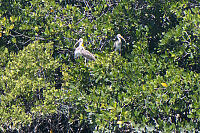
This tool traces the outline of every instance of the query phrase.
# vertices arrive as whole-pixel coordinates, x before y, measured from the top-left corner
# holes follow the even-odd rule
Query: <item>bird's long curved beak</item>
[[[123,38],[124,37],[120,35],[120,38],[124,40],[125,42],[127,41]]]
[[[74,48],[76,48],[76,45],[81,41],[79,40],[75,43]]]

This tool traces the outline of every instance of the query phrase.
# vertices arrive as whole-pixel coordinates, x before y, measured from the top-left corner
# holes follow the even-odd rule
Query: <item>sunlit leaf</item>
[[[160,84],[164,87],[168,87],[169,86],[165,83],[162,83]]]
[[[117,121],[117,124],[122,125],[123,123],[123,121]]]

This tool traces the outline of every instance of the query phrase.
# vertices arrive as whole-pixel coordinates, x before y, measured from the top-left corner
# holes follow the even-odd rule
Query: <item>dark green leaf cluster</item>
[[[199,60],[200,56],[200,2],[193,0],[182,1],[144,0],[135,0],[109,1],[105,0],[97,1],[75,1],[58,0],[54,1],[36,0],[27,1],[19,0],[5,1],[7,0],[1,0],[0,5],[0,73],[1,77],[0,84],[0,131],[37,132],[144,132],[172,132],[198,131],[200,126],[199,98],[200,90],[200,64]],[[74,44],[82,37],[83,39],[84,48],[91,52],[95,57],[96,61],[86,61],[83,56],[75,60],[74,55],[75,48]],[[121,34],[127,41],[122,41],[122,52],[114,51],[113,46],[117,34]]]

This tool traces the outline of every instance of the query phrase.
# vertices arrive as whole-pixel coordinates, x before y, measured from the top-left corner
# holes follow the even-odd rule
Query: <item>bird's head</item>
[[[120,38],[124,40],[125,42],[127,41],[123,38],[124,37],[120,35],[122,34],[117,34],[117,38],[120,39]]]
[[[83,43],[83,39],[81,38],[78,40],[79,44],[82,44]]]
[[[83,39],[81,38],[75,43],[74,47],[76,47],[76,46],[79,42],[79,46],[83,46],[81,47],[85,46],[83,44]]]

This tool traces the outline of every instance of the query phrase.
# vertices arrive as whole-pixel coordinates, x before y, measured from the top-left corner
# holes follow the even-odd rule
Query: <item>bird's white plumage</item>
[[[82,56],[86,58],[86,59],[95,60],[96,60],[94,56],[93,57],[93,53],[92,55],[88,50],[82,49],[81,52]]]
[[[121,54],[121,47],[122,43],[121,39],[122,39],[126,42],[124,38],[119,34],[117,34],[117,38],[118,40],[114,42],[114,46],[113,46],[115,50],[115,51],[119,51]]]
[[[78,43],[79,43],[79,46],[75,49],[74,56],[76,58],[80,57],[81,55],[82,57],[81,50],[83,48],[82,44],[83,46],[83,39],[81,38],[77,41],[79,42],[76,42],[76,44],[73,46],[75,47],[77,43]]]
[[[86,51],[84,47],[83,46],[83,40],[81,37],[75,45],[78,43],[79,43],[79,46],[75,49],[74,56],[76,58],[80,57],[81,56],[82,56],[87,59],[91,60],[95,60],[95,58],[92,53],[90,53],[87,49]]]
[[[74,53],[74,57],[77,58],[83,55],[81,53],[81,48],[79,47],[77,48],[76,48]]]

